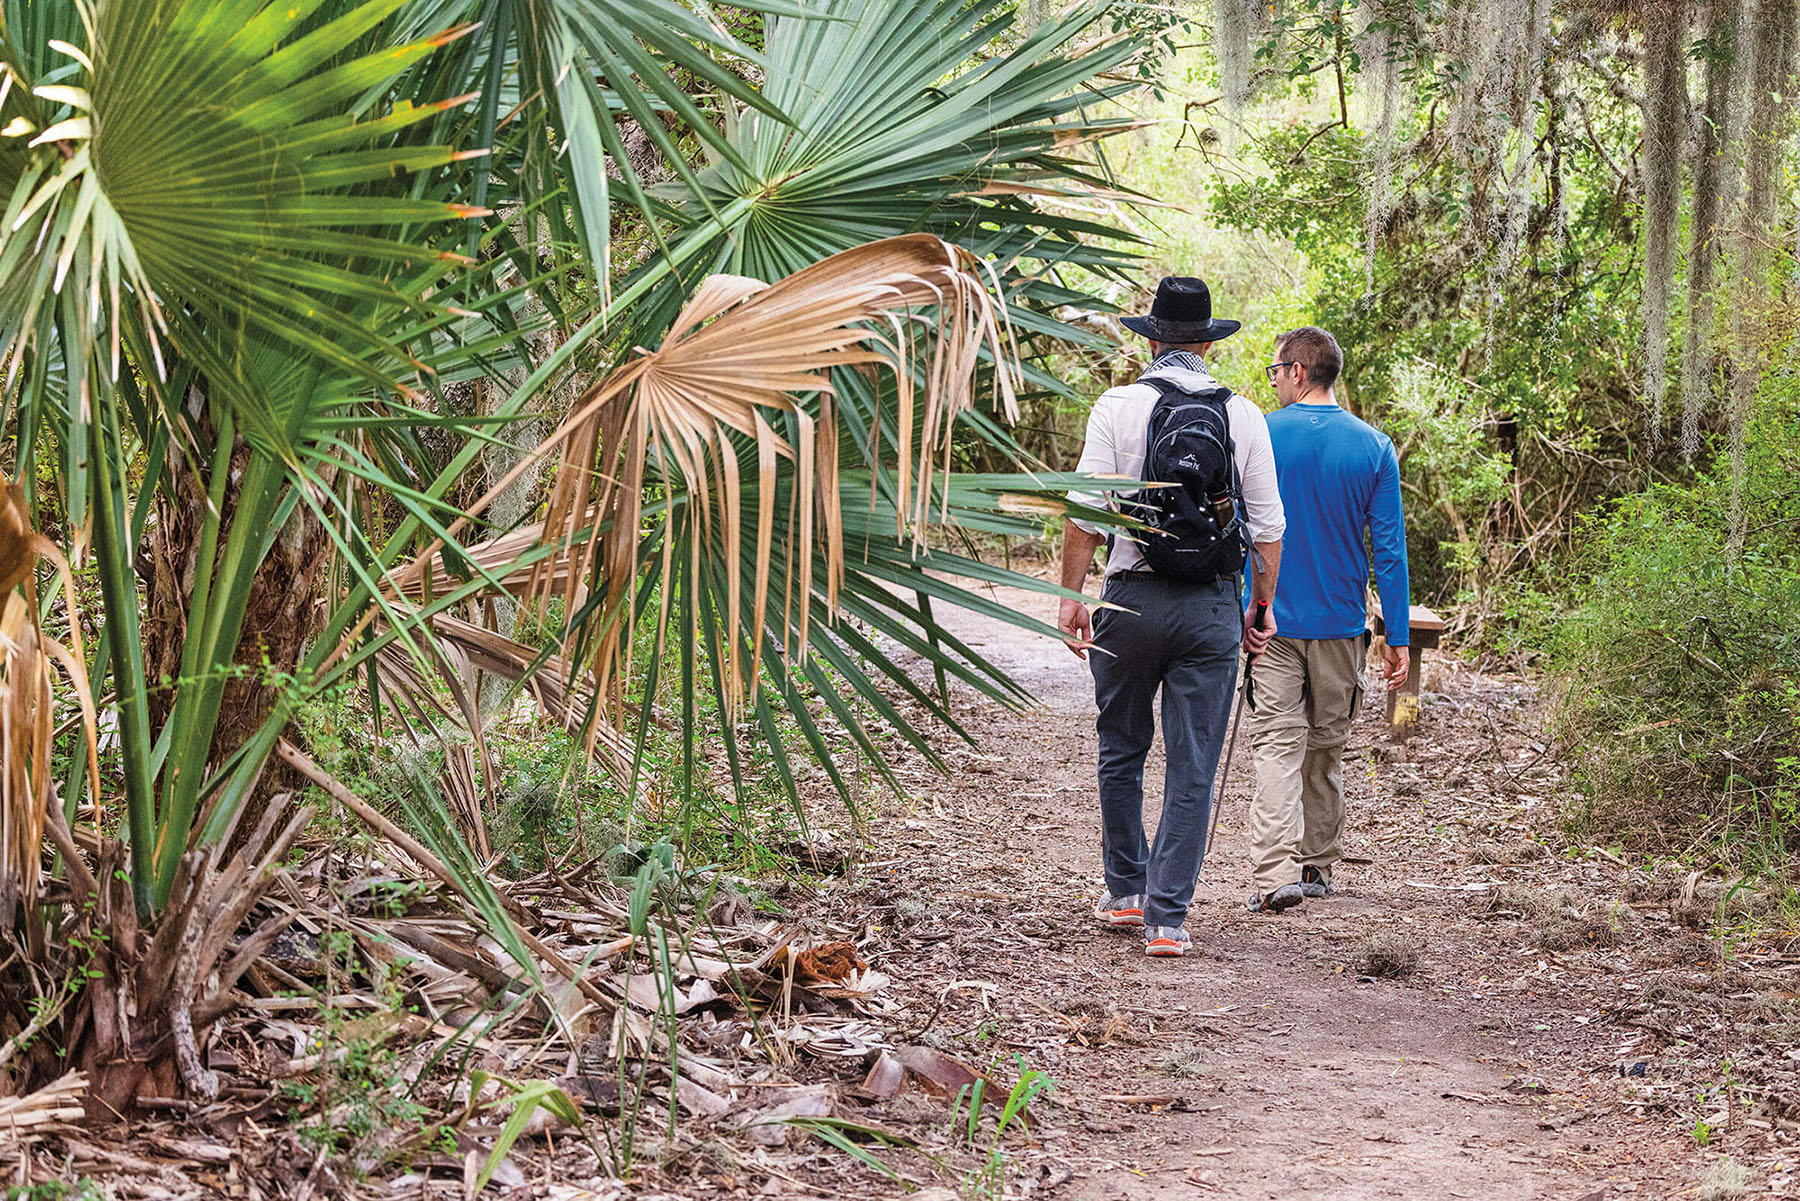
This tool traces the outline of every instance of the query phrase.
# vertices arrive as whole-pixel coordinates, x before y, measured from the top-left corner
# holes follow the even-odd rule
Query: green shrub
[[[1725,457],[1691,483],[1658,486],[1608,505],[1584,522],[1569,582],[1574,606],[1550,622],[1550,664],[1559,682],[1557,734],[1574,758],[1575,818],[1586,834],[1647,852],[1706,850],[1728,866],[1749,871],[1781,863],[1800,840],[1800,553],[1800,384],[1786,378],[1772,381],[1747,438],[1747,464],[1742,482],[1743,546],[1737,555],[1728,553],[1733,484]]]

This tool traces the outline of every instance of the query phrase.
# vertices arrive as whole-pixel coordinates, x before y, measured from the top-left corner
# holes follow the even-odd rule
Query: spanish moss
[[[1731,370],[1732,392],[1726,415],[1731,473],[1728,554],[1734,560],[1742,550],[1746,524],[1742,488],[1746,472],[1746,431],[1762,381],[1764,356],[1756,350],[1761,341],[1756,326],[1769,301],[1769,248],[1776,193],[1776,174],[1793,100],[1796,7],[1792,0],[1761,5],[1760,20],[1745,48],[1749,96],[1740,108],[1745,114],[1745,128],[1737,133],[1744,145],[1744,202],[1736,231],[1734,289],[1738,293],[1732,306]]]
[[[1261,22],[1262,5],[1253,0],[1215,0],[1215,20],[1214,51],[1218,62],[1221,91],[1227,113],[1233,124],[1239,121],[1252,93],[1255,59],[1254,37]]]
[[[1716,362],[1713,339],[1716,316],[1714,285],[1723,217],[1735,203],[1738,174],[1734,168],[1729,133],[1743,128],[1736,101],[1743,0],[1713,0],[1705,50],[1706,55],[1704,119],[1695,184],[1688,273],[1688,308],[1683,357],[1681,446],[1684,455],[1691,459],[1700,449],[1700,422],[1712,392]]]
[[[1503,171],[1502,159],[1508,134],[1524,123],[1534,90],[1534,71],[1541,54],[1548,17],[1548,3],[1534,0],[1523,21],[1515,0],[1460,0],[1451,17],[1447,50],[1452,70],[1461,76],[1450,118],[1451,149],[1480,177]]]
[[[1490,339],[1501,304],[1503,288],[1517,267],[1532,196],[1537,97],[1549,32],[1550,0],[1532,0],[1529,22],[1510,46],[1514,61],[1498,63],[1491,86],[1494,100],[1506,100],[1510,128],[1494,150],[1494,156],[1502,171],[1503,202],[1490,221],[1495,241],[1488,282],[1488,328]]]
[[[1359,54],[1371,83],[1368,93],[1369,157],[1365,226],[1366,237],[1365,290],[1373,291],[1377,248],[1399,193],[1393,179],[1399,114],[1412,102],[1404,64],[1407,28],[1405,6],[1395,0],[1374,0],[1359,11],[1367,22],[1360,36]]]
[[[1667,18],[1645,22],[1643,59],[1644,129],[1641,165],[1644,193],[1642,225],[1645,392],[1650,404],[1646,430],[1653,450],[1661,440],[1666,399],[1669,324],[1681,211],[1680,173],[1691,103],[1688,89],[1687,54],[1691,14],[1687,0],[1671,0]]]

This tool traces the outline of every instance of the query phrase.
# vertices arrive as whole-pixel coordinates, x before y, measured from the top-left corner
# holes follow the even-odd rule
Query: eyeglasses
[[[1282,367],[1298,365],[1297,361],[1280,361],[1271,364],[1265,367],[1265,373],[1268,379],[1272,384],[1275,380],[1277,371]]]

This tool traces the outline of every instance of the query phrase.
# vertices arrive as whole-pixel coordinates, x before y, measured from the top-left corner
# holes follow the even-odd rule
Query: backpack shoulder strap
[[[1234,390],[1227,385],[1217,384],[1216,386],[1203,392],[1192,394],[1203,400],[1218,405],[1224,412],[1229,422],[1229,402],[1235,394]]]
[[[1146,378],[1140,377],[1136,382],[1154,389],[1157,393],[1156,405],[1160,405],[1165,400],[1174,395],[1181,394],[1182,390],[1168,380],[1160,378]]]

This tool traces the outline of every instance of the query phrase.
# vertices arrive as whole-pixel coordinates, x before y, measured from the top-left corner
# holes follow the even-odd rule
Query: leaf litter
[[[243,975],[234,1011],[204,1035],[200,1052],[221,1083],[216,1101],[150,1097],[126,1125],[82,1126],[85,1077],[74,1072],[33,1094],[0,1100],[0,1160],[14,1180],[105,1177],[109,1197],[376,1197],[492,1193],[540,1196],[552,1182],[612,1196],[620,1178],[645,1180],[732,1143],[724,1158],[768,1180],[782,1176],[777,1154],[820,1141],[812,1122],[841,1120],[840,1138],[867,1101],[907,1092],[928,1099],[945,1115],[979,1083],[978,1103],[1004,1104],[1006,1089],[951,1055],[910,1041],[887,978],[853,937],[807,937],[797,925],[706,902],[721,882],[709,873],[673,873],[634,916],[638,879],[606,877],[603,857],[492,887],[535,954],[522,965],[457,890],[421,880],[402,849],[378,838],[365,849],[318,846],[287,870],[244,923],[247,931],[279,918],[286,931]]]

